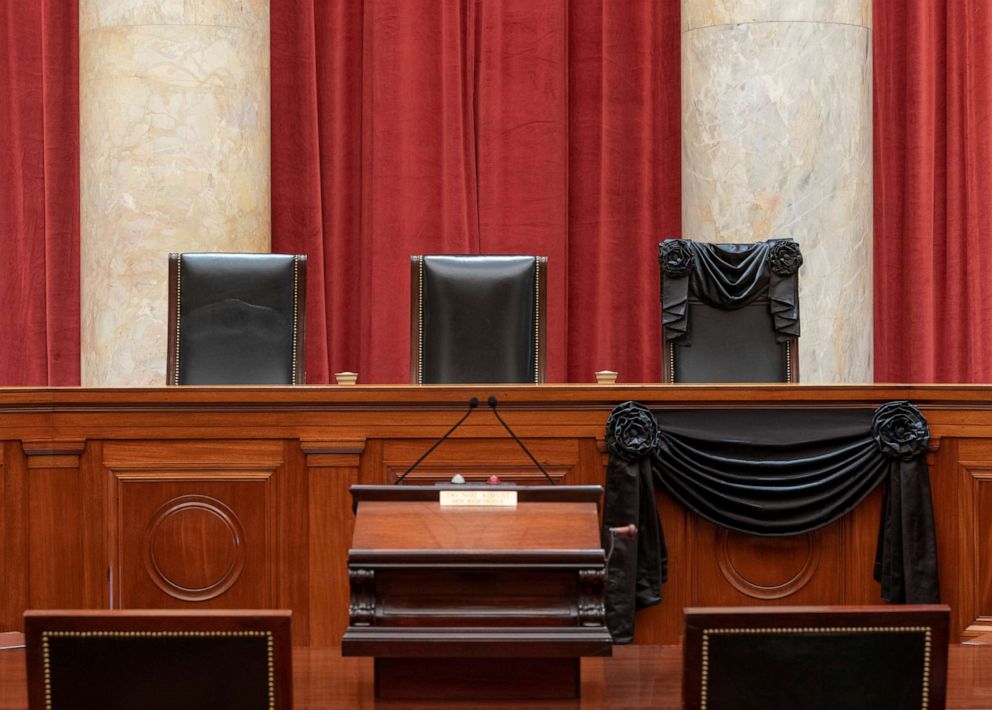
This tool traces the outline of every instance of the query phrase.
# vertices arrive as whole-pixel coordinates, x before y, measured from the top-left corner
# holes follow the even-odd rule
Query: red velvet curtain
[[[0,0],[0,225],[0,253],[4,268],[0,281],[0,385],[74,385],[79,383],[79,342],[78,33],[76,0]]]
[[[626,382],[658,377],[656,241],[679,230],[678,3],[547,0],[332,0],[272,0],[273,249],[309,253],[309,380],[324,383],[335,370],[359,369],[365,382],[407,381],[408,255],[434,252],[526,252],[551,256],[550,380],[590,381],[594,369],[617,368]],[[876,377],[880,381],[992,381],[991,225],[992,7],[983,0],[874,0]],[[79,376],[77,20],[75,0],[0,0],[0,251],[8,268],[0,282],[0,384],[76,384]]]
[[[992,382],[992,4],[985,0],[874,0],[875,144],[875,374],[876,381],[939,382]]]
[[[273,251],[308,253],[310,262],[308,305],[308,382],[326,382],[333,371],[359,370],[362,382],[406,382],[409,378],[409,256],[422,253],[529,253],[549,256],[548,380],[592,382],[594,369],[616,369],[624,382],[659,379],[657,241],[680,233],[679,56],[679,8],[676,2],[617,3],[606,0],[434,0],[427,2],[400,0],[275,0],[271,3]]]

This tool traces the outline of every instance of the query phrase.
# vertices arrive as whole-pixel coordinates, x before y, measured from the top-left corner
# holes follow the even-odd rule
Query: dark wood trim
[[[70,440],[38,440],[40,441],[26,440],[22,441],[22,447],[26,456],[30,457],[35,456],[73,456],[77,457],[82,454],[85,448],[85,440],[77,439]],[[2,463],[2,458],[0,458],[0,463]]]
[[[801,382],[800,375],[799,352],[799,338],[794,338],[790,340],[789,357],[792,376],[789,384],[797,384]]]
[[[510,657],[543,657],[610,656],[612,651],[612,639],[604,627],[508,627],[485,629],[453,629],[434,627],[367,626],[363,627],[349,627],[342,640],[342,656],[374,655],[378,657],[456,657],[460,656],[497,658]]]
[[[379,568],[395,565],[405,567],[421,565],[435,566],[440,565],[467,568],[496,568],[500,566],[554,568],[570,569],[604,565],[606,561],[603,549],[517,550],[498,550],[488,551],[466,550],[380,550],[350,549],[348,558],[349,564],[356,566],[374,564]]]
[[[609,410],[622,401],[634,400],[655,408],[713,407],[874,406],[893,400],[908,400],[925,410],[992,410],[992,385],[928,384],[787,385],[783,383],[745,384],[682,384],[664,387],[656,383],[606,385],[584,384],[552,384],[539,388],[524,384],[494,385],[364,385],[345,387],[240,386],[236,387],[204,386],[109,388],[0,388],[0,412],[25,415],[94,413],[104,416],[142,412],[172,413],[217,412],[240,416],[276,412],[380,411],[399,412],[462,411],[469,397],[497,396],[501,410],[535,411],[562,410]],[[140,422],[131,421],[128,425],[140,429]]]

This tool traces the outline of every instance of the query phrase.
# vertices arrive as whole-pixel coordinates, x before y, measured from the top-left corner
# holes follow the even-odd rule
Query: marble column
[[[269,252],[270,245],[269,1],[265,0],[80,0],[81,324],[82,385],[87,386],[144,386],[165,384],[167,296],[167,256],[168,252],[215,251]]]
[[[747,242],[791,236],[800,243],[806,263],[800,272],[801,329],[800,368],[803,383],[870,382],[872,378],[872,153],[870,0],[682,0],[682,127],[683,235],[702,241]]]

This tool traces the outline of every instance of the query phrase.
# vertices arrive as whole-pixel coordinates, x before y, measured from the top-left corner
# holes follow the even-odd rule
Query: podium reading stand
[[[357,486],[351,488],[356,515],[353,543],[349,553],[350,589],[349,624],[342,641],[343,656],[374,656],[376,697],[385,698],[537,699],[578,697],[580,686],[580,656],[611,656],[612,641],[604,622],[605,554],[600,544],[597,508],[601,486]]]

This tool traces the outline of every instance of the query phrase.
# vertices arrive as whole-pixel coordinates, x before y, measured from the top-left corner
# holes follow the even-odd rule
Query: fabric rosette
[[[671,239],[662,242],[659,248],[659,261],[664,272],[667,276],[676,278],[688,275],[694,265],[694,257],[690,247],[681,240]]]
[[[796,273],[803,263],[803,259],[800,248],[797,242],[790,240],[780,240],[773,243],[769,251],[769,266],[772,272],[781,276],[788,276]]]
[[[610,452],[622,459],[628,461],[638,460],[649,454],[659,446],[660,433],[656,420],[650,410],[637,402],[627,401],[615,407],[612,411],[606,425],[605,439]]]
[[[872,433],[880,451],[888,457],[908,461],[925,452],[929,441],[930,433],[927,421],[914,405],[906,401],[893,401],[880,406],[876,411],[872,425]]]

